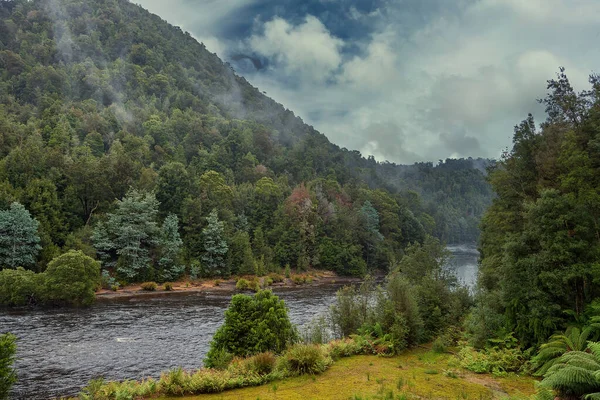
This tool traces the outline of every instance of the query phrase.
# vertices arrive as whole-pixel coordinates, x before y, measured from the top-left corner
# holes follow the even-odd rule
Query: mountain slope
[[[467,159],[459,174],[449,173],[445,165],[429,166],[426,174],[405,172],[422,170],[421,166],[405,167],[378,164],[372,158],[364,159],[359,152],[339,148],[291,112],[264,95],[186,33],[125,0],[0,1],[0,209],[6,209],[12,201],[22,202],[39,222],[43,248],[38,260],[38,269],[64,250],[75,248],[96,256],[99,226],[117,212],[123,198],[151,207],[153,202],[130,191],[156,193],[158,211],[151,223],[158,224],[171,213],[178,217],[183,241],[182,261],[190,268],[207,255],[206,240],[207,217],[214,208],[224,225],[223,236],[228,246],[226,272],[240,272],[240,262],[251,255],[256,269],[274,270],[287,264],[303,268],[314,266],[361,274],[368,268],[393,266],[407,243],[422,240],[427,232],[449,240],[473,240],[477,233],[470,221],[464,233],[455,234],[460,218],[472,216],[474,220],[491,196],[485,189],[484,176]],[[138,238],[134,245],[154,264],[142,278],[156,277],[161,250],[147,240]],[[446,196],[434,196],[445,187],[419,183],[427,180],[453,182]],[[112,263],[118,264],[118,251],[112,248]],[[440,204],[446,204],[452,212],[436,211]],[[418,190],[428,202],[423,203],[419,196],[406,190]]]

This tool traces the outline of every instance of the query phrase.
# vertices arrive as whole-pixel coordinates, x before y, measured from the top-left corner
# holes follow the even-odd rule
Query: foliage
[[[36,273],[19,268],[15,270],[6,270],[0,271],[0,305],[13,306],[33,305],[38,304],[88,306],[95,300],[95,291],[100,285],[100,264],[80,251],[71,250],[51,261],[44,273]]]
[[[145,282],[140,285],[143,291],[156,291],[157,287],[158,287],[157,283],[153,282]]]
[[[34,267],[37,255],[41,248],[40,241],[37,231],[39,224],[37,220],[32,218],[29,212],[21,203],[13,202],[8,210],[0,210],[0,268]]]
[[[44,302],[52,304],[68,304],[78,306],[82,305],[86,306],[94,302],[95,298],[95,290],[100,286],[100,263],[80,251],[73,250],[61,255],[50,262],[45,272],[44,293]]]
[[[12,365],[14,363],[16,351],[16,337],[11,334],[0,335],[0,399],[8,399],[9,392],[12,386],[16,381],[16,375]]]
[[[38,223],[39,241],[29,241],[27,260],[11,261],[10,268],[21,266],[42,271],[49,261],[70,248],[100,258],[103,268],[128,282],[175,280],[186,266],[191,276],[278,271],[286,266],[302,271],[309,267],[330,269],[344,275],[364,276],[368,268],[391,270],[409,243],[422,242],[428,233],[447,241],[471,241],[477,239],[477,220],[492,197],[482,167],[486,160],[450,160],[405,166],[379,162],[330,143],[327,138],[233,72],[229,66],[187,34],[130,2],[55,0],[49,8],[42,2],[0,1],[0,209],[20,202]],[[215,208],[223,227],[221,239],[207,244],[208,217]]]
[[[208,225],[202,232],[204,240],[204,253],[202,257],[202,264],[211,276],[221,276],[225,277],[229,275],[228,267],[225,261],[225,256],[228,250],[228,245],[224,239],[223,230],[223,222],[219,221],[216,209],[214,209],[207,218]]]
[[[330,358],[324,354],[322,349],[318,346],[309,344],[295,344],[286,350],[286,352],[281,356],[278,368],[283,369],[290,375],[319,374],[325,371],[333,361]]]
[[[158,262],[159,272],[159,276],[163,281],[174,280],[178,279],[185,272],[185,267],[181,261],[180,256],[183,243],[179,234],[179,225],[177,216],[173,214],[169,214],[165,219],[162,226],[159,244],[160,248],[160,258]]]
[[[600,343],[594,342],[589,342],[586,351],[572,351],[564,353],[548,370],[545,374],[544,378],[540,384],[541,387],[551,389],[557,392],[560,398],[586,398],[593,399],[600,396],[600,381],[598,378],[598,371],[600,371]]]
[[[500,302],[496,306],[504,321],[497,329],[506,332],[514,331],[516,336],[525,346],[538,345],[544,342],[555,332],[575,323],[592,301],[600,294],[597,283],[598,279],[600,198],[597,191],[600,186],[598,170],[598,135],[600,131],[598,107],[600,81],[596,75],[590,76],[591,90],[575,93],[562,67],[556,78],[548,81],[548,95],[540,101],[546,105],[547,119],[538,130],[532,115],[515,127],[512,150],[506,153],[501,162],[490,171],[489,180],[498,195],[482,221],[480,284],[484,301],[488,292]],[[500,332],[489,332],[493,337]]]
[[[254,296],[239,294],[232,297],[231,303],[225,313],[225,321],[215,334],[205,361],[205,366],[212,367],[216,354],[220,351],[225,351],[236,356],[244,356],[269,351],[279,353],[283,351],[289,343],[294,342],[297,336],[295,329],[290,322],[284,302],[267,290],[257,292]]]
[[[576,327],[570,327],[563,333],[551,335],[548,342],[541,345],[538,354],[531,360],[536,369],[535,376],[542,376],[561,358],[559,357],[568,352],[575,351],[583,352],[587,350],[588,340],[593,341],[598,335],[598,327],[593,325],[585,327],[582,331]]]
[[[34,305],[42,301],[43,297],[44,289],[45,273],[38,274],[20,267],[15,270],[7,269],[0,271],[0,305],[5,306],[17,306]]]

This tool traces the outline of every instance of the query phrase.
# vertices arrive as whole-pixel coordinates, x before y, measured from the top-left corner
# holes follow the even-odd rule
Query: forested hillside
[[[481,289],[477,308],[473,316],[471,328],[479,340],[513,331],[524,347],[544,342],[553,334],[568,327],[580,328],[591,322],[590,318],[598,315],[600,267],[600,79],[596,74],[590,77],[591,89],[580,93],[575,92],[562,69],[556,79],[549,81],[547,98],[543,99],[548,117],[538,130],[531,115],[515,128],[514,145],[490,175],[490,181],[498,195],[483,220],[481,245],[482,257],[479,282]],[[578,346],[585,350],[585,343],[595,337],[587,331]]]
[[[449,160],[437,166],[426,164],[403,167],[363,158],[358,151],[343,150],[233,72],[231,68],[186,33],[125,0],[0,1],[0,238],[0,268],[24,267],[42,272],[51,260],[69,250],[79,250],[101,261],[106,274],[127,281],[175,279],[185,272],[193,276],[262,273],[283,268],[322,268],[360,276],[370,269],[394,267],[409,242],[422,242],[428,233],[448,241],[474,241],[477,237],[476,222],[492,196],[473,160]]]

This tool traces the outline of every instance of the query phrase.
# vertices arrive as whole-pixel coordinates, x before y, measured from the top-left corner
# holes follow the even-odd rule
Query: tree
[[[117,208],[114,213],[109,214],[106,223],[98,224],[94,232],[93,238],[94,244],[98,250],[101,259],[108,261],[108,266],[116,265],[117,272],[124,277],[134,281],[149,277],[152,260],[149,253],[158,247],[160,239],[160,230],[157,223],[158,203],[153,193],[146,193],[131,189],[123,199],[117,201]]]
[[[360,209],[360,214],[363,224],[363,233],[362,231],[365,257],[368,267],[373,267],[374,265],[375,254],[378,244],[383,241],[384,237],[379,230],[380,226],[379,214],[368,199]]]
[[[231,272],[241,274],[255,274],[255,261],[250,243],[249,235],[247,232],[239,231],[232,236],[229,248],[229,255],[228,259]]]
[[[31,267],[35,265],[37,253],[41,250],[40,241],[37,231],[39,222],[31,217],[30,214],[21,203],[13,202],[8,210],[0,211],[0,267],[14,269],[19,266],[26,267]]]
[[[178,219],[176,215],[170,213],[164,221],[161,230],[160,244],[161,256],[158,262],[160,273],[160,277],[162,280],[169,281],[175,280],[183,274],[185,267],[181,262],[180,257],[181,247],[183,243],[180,237],[178,229]]]
[[[223,222],[219,221],[216,209],[214,209],[207,218],[208,226],[202,231],[203,237],[204,253],[202,256],[202,264],[206,272],[213,276],[226,276],[230,273],[225,258],[228,251],[228,245],[224,237],[224,233]]]
[[[8,398],[9,392],[12,386],[16,381],[16,375],[12,365],[15,361],[16,347],[16,337],[9,333],[0,335],[0,400],[7,400]]]
[[[164,214],[171,213],[181,216],[184,199],[189,195],[190,180],[184,165],[178,162],[168,163],[161,167],[158,173],[158,180],[156,186],[156,197],[160,204],[160,209]]]
[[[231,304],[225,312],[225,320],[223,324],[216,332],[211,342],[210,349],[204,362],[205,366],[209,367],[213,366],[219,353],[226,352],[236,356],[246,356],[268,351],[280,353],[285,349],[287,345],[295,341],[297,337],[297,333],[288,316],[287,309],[283,300],[281,300],[269,290],[258,291],[254,296],[239,294],[232,297]]]
[[[90,305],[95,299],[95,291],[100,282],[100,263],[80,251],[72,250],[56,258],[49,263],[45,273],[44,297],[46,302],[56,304],[60,304],[65,303],[77,306],[82,305]]]

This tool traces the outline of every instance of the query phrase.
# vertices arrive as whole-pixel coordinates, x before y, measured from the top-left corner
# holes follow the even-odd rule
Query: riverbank
[[[149,291],[142,289],[141,284],[128,285],[116,291],[102,289],[96,292],[96,301],[119,299],[125,299],[137,297],[152,297],[165,296],[177,294],[196,293],[230,293],[241,292],[236,287],[236,281],[241,277],[233,277],[229,279],[214,279],[188,280],[173,282],[170,290],[165,290],[164,285],[159,285],[155,291]],[[281,282],[272,282],[268,284],[268,276],[263,277],[245,276],[241,278],[249,280],[258,279],[260,287],[269,288],[286,288],[311,287],[326,285],[344,285],[357,283],[363,280],[360,278],[344,276],[340,276],[331,271],[311,271],[303,274],[294,275],[289,278],[283,277]],[[303,277],[300,279],[293,279],[296,277]]]
[[[302,400],[307,399],[414,399],[420,398],[433,399],[456,399],[469,400],[510,398],[515,399],[524,399],[535,393],[535,379],[528,376],[509,375],[505,377],[496,377],[490,374],[477,374],[458,368],[451,354],[438,354],[423,348],[418,348],[394,357],[367,356],[361,355],[340,359],[323,374],[315,376],[308,375],[280,380],[261,386],[237,389],[215,394],[181,397],[185,400],[252,399]]]

